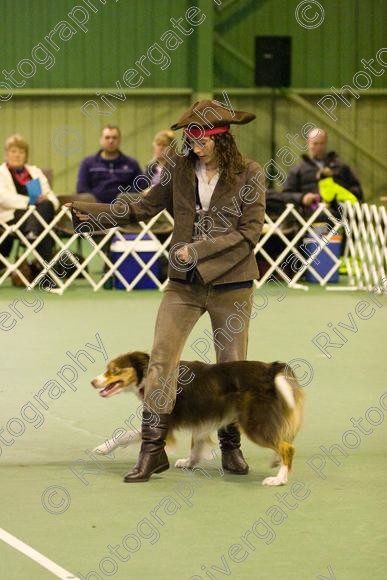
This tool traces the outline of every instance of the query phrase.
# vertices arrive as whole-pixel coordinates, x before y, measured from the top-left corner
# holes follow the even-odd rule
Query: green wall
[[[295,10],[300,4],[299,0],[31,0],[1,0],[0,34],[2,39],[1,70],[16,70],[21,61],[28,59],[34,64],[32,53],[35,46],[42,45],[35,52],[36,61],[47,61],[36,65],[36,71],[26,62],[21,64],[21,69],[32,76],[26,80],[25,88],[84,87],[115,87],[117,79],[124,86],[123,75],[128,69],[138,70],[137,76],[133,73],[132,84],[140,81],[140,74],[144,77],[140,87],[192,87],[203,75],[212,77],[211,48],[198,41],[204,30],[215,35],[214,68],[215,86],[252,87],[253,83],[254,39],[256,35],[291,35],[293,43],[292,87],[321,87],[340,86],[351,81],[354,74],[362,68],[361,59],[373,59],[385,41],[385,24],[387,20],[387,3],[383,0],[320,0],[324,10],[323,24],[313,29],[304,28],[296,19]],[[197,14],[191,13],[192,27],[186,21],[183,26],[185,34],[174,27],[170,19],[185,18],[187,11],[195,5],[202,10]],[[317,9],[312,6],[305,14],[304,24],[313,23],[314,16],[319,21]],[[136,63],[142,55],[146,57],[148,50],[151,57],[142,62],[148,73],[142,73]],[[387,87],[386,76],[374,79],[373,88]],[[243,63],[224,48],[224,43],[241,54],[244,59]],[[162,37],[168,30],[174,32],[180,38]],[[23,78],[16,72],[16,82],[23,82]],[[298,17],[302,21],[302,13],[299,8]],[[0,82],[6,80],[0,73]]]
[[[318,107],[319,100],[345,84],[353,86],[353,75],[363,69],[362,59],[371,60],[386,42],[383,34],[387,17],[387,3],[383,0],[320,0],[324,10],[324,21],[315,29],[302,27],[294,15],[300,0],[90,0],[0,0],[2,49],[0,71],[21,70],[32,76],[18,89],[0,72],[0,142],[13,132],[21,132],[31,144],[31,162],[54,170],[54,189],[59,193],[74,192],[77,169],[82,157],[97,150],[100,127],[106,123],[119,123],[123,133],[123,151],[137,157],[143,166],[151,154],[151,141],[155,132],[168,126],[199,96],[220,95],[222,90],[227,90],[234,107],[254,111],[258,120],[236,133],[243,152],[263,164],[271,158],[271,103],[269,90],[253,88],[254,40],[255,35],[291,35],[293,40],[293,88],[287,93],[277,93],[275,133],[276,150],[287,144],[286,133],[296,134],[306,122],[312,122],[329,130],[331,147],[338,150],[344,159],[356,168],[370,201],[387,194],[387,164],[384,153],[387,148],[387,73],[372,77],[372,87],[359,93],[358,100],[347,93],[347,106],[337,98],[336,121]],[[188,14],[194,25],[184,24],[185,34],[172,27],[171,17],[178,20]],[[145,78],[138,88],[127,88],[122,75],[133,68],[132,82]],[[148,60],[141,61],[149,74],[142,72],[136,61],[148,54]],[[150,48],[157,43],[161,48],[170,47],[164,53]],[[21,84],[23,78],[16,71],[12,81]],[[305,100],[300,104],[289,98],[299,95]],[[43,51],[56,42],[57,50],[51,46],[51,56]],[[47,63],[34,66],[33,58]],[[111,95],[106,102],[101,101],[108,91]],[[178,34],[162,37],[169,30]],[[314,12],[310,9],[306,17],[313,18]],[[379,157],[381,164],[372,160],[372,156]],[[289,169],[276,159],[285,171]],[[70,15],[79,20],[77,25]],[[382,56],[387,63],[387,52]]]
[[[354,74],[363,69],[361,58],[368,60],[374,58],[379,49],[386,46],[387,3],[383,0],[321,0],[319,4],[323,7],[324,15],[311,1],[305,4],[310,6],[302,19],[302,5],[299,9],[298,17],[304,24],[312,26],[322,20],[322,24],[314,28],[304,28],[297,20],[295,14],[297,7],[301,4],[300,0],[243,0],[232,3],[216,18],[215,30],[220,37],[250,61],[243,63],[219,46],[215,50],[216,86],[252,86],[253,80],[254,45],[253,39],[257,35],[288,35],[292,37],[292,87],[340,87],[344,84],[351,83]],[[387,74],[373,80],[373,88],[387,87]],[[387,52],[383,58],[387,63]]]
[[[52,58],[43,55],[43,49],[38,50],[38,59],[47,63],[38,65],[35,74],[27,81],[28,88],[47,87],[113,87],[118,79],[123,84],[123,73],[130,68],[136,69],[136,61],[156,43],[163,49],[166,44],[159,37],[169,29],[173,29],[170,18],[180,19],[192,4],[184,0],[102,0],[87,0],[47,0],[0,0],[2,14],[6,16],[1,19],[0,30],[3,48],[1,58],[2,66],[8,70],[16,68],[21,59],[30,59],[34,47],[40,43],[55,57],[55,64],[50,68]],[[156,48],[150,52],[151,57],[157,64],[147,61],[149,76],[144,73],[144,87],[185,87],[190,85],[190,70],[187,66],[192,48],[194,33],[182,37],[182,43],[164,55]],[[169,56],[171,64],[167,66]]]

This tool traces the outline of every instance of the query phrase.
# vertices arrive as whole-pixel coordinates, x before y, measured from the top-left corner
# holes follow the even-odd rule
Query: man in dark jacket
[[[365,198],[359,181],[348,165],[341,161],[334,151],[327,152],[327,133],[323,129],[315,128],[308,135],[307,143],[308,155],[302,155],[302,159],[298,165],[291,169],[284,184],[282,195],[282,199],[284,203],[293,203],[304,207],[308,214],[319,201],[318,174],[320,169],[328,166],[331,170],[334,181],[354,194],[360,202]]]

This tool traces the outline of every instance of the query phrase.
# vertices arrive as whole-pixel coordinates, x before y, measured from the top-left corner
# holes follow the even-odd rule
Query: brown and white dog
[[[263,480],[263,485],[276,486],[286,484],[295,449],[292,443],[301,425],[303,412],[304,394],[290,368],[284,363],[277,362],[269,363],[254,361],[242,361],[213,364],[207,364],[197,361],[181,361],[180,367],[177,398],[171,417],[167,441],[173,440],[173,431],[180,429],[192,430],[192,443],[190,456],[176,461],[175,466],[181,468],[191,468],[200,461],[204,447],[211,432],[231,423],[236,423],[249,439],[260,446],[272,449],[276,454],[276,460],[272,466],[281,465],[278,474],[274,477],[268,477]],[[106,399],[123,391],[133,392],[142,400],[144,395],[144,386],[150,355],[138,351],[121,355],[109,362],[105,373],[94,378],[91,382],[94,388],[100,389],[99,394]],[[119,443],[112,439],[97,447],[95,451],[104,454],[111,452],[118,446],[126,446],[128,442],[141,439],[139,432],[134,438],[132,433],[128,432],[126,437],[120,437]]]

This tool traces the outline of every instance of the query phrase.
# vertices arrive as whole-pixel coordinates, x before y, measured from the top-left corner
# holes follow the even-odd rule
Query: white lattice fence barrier
[[[80,274],[95,292],[100,290],[111,276],[115,276],[127,291],[131,291],[144,276],[148,276],[160,291],[165,287],[166,281],[161,282],[153,272],[152,267],[162,256],[167,258],[171,234],[162,244],[152,229],[162,213],[151,219],[147,224],[141,223],[141,230],[131,243],[127,243],[125,233],[118,228],[107,230],[88,238],[90,250],[82,261],[78,261],[70,249],[79,236],[76,232],[62,238],[56,227],[65,214],[70,218],[70,211],[63,206],[52,222],[47,224],[32,205],[15,225],[1,224],[0,243],[11,233],[20,245],[17,258],[13,261],[0,255],[0,285],[16,270],[25,284],[32,288],[39,286],[48,288],[44,275],[48,273],[56,285],[55,292],[61,294],[72,285]],[[298,282],[306,272],[311,272],[320,285],[325,286],[334,272],[340,267],[340,258],[329,248],[329,243],[338,231],[346,230],[347,240],[345,259],[348,270],[350,287],[369,290],[386,278],[386,210],[382,207],[345,204],[339,220],[321,203],[307,220],[289,203],[282,214],[275,221],[266,214],[263,234],[254,251],[266,260],[269,268],[255,286],[260,287],[274,277],[293,288],[307,288]],[[21,230],[22,225],[32,213],[42,225],[43,230],[37,239],[32,242],[27,239]],[[49,264],[45,263],[35,248],[46,235],[50,235],[55,243],[55,255]],[[44,269],[30,284],[20,269],[22,262],[33,259]],[[129,282],[118,269],[128,256],[139,265],[139,273]],[[124,242],[124,250],[114,263],[107,250],[113,239]],[[273,237],[283,243],[283,250],[274,258],[266,251],[265,244]],[[153,242],[153,254],[150,260],[144,263],[140,249],[142,240],[150,238]],[[324,276],[315,268],[321,251],[329,257],[331,266]],[[89,272],[89,267],[96,256],[103,263],[103,272],[96,279]],[[58,275],[55,266],[64,256],[63,265],[73,264],[70,275],[65,277]],[[295,231],[290,237],[284,225],[291,219],[296,225]],[[323,236],[316,229],[316,222],[323,221],[328,225]],[[304,246],[305,237],[313,241],[313,250]],[[164,210],[164,216],[173,226],[173,218]],[[289,267],[293,274],[289,278]]]
[[[133,289],[139,281],[147,274],[158,289],[163,289],[166,283],[159,280],[152,271],[152,267],[162,255],[168,259],[168,252],[167,248],[171,239],[171,234],[162,244],[151,229],[160,217],[159,215],[151,219],[147,224],[141,223],[141,230],[130,244],[126,244],[125,233],[118,228],[114,228],[96,233],[93,237],[84,235],[90,245],[90,250],[82,261],[79,261],[70,248],[80,236],[75,232],[67,237],[62,237],[56,228],[66,214],[71,220],[71,214],[67,208],[62,207],[52,222],[46,223],[32,205],[14,225],[1,224],[0,244],[11,234],[19,244],[18,255],[14,261],[0,254],[0,286],[13,272],[17,272],[24,284],[31,288],[39,287],[45,291],[50,290],[51,284],[46,275],[55,283],[55,292],[61,294],[72,285],[77,278],[81,275],[95,291],[99,290],[110,277],[114,275],[128,291]],[[53,238],[56,249],[55,254],[49,264],[41,258],[37,250],[38,243],[47,235]],[[24,223],[33,214],[43,227],[42,231],[33,242],[26,238],[21,229]],[[120,266],[129,255],[140,265],[140,273],[129,283],[119,270]],[[21,267],[26,260],[30,261],[34,260],[42,270],[38,276],[31,282],[27,280]],[[145,263],[142,258],[138,248],[145,236],[153,242],[154,251],[151,259]],[[124,242],[124,250],[113,264],[107,249],[113,240]],[[89,272],[89,265],[97,256],[103,264],[103,273],[96,280]],[[71,270],[68,276],[60,275],[57,268],[59,261],[64,271],[71,264]],[[173,219],[167,212],[163,212],[167,220],[173,225]]]
[[[382,206],[363,204],[352,205],[347,202],[345,206],[345,213],[350,232],[345,249],[345,261],[348,272],[350,285],[356,289],[369,291],[383,287],[387,278],[387,215],[386,208]]]
[[[309,218],[304,218],[295,208],[294,204],[287,204],[285,211],[274,221],[266,214],[265,223],[262,236],[254,250],[255,254],[261,254],[270,266],[263,276],[255,284],[260,287],[274,277],[285,282],[291,288],[308,288],[297,283],[306,272],[311,272],[320,285],[325,286],[329,281],[331,277],[340,267],[340,259],[331,249],[329,244],[334,236],[345,227],[345,220],[342,214],[338,220],[330,211],[325,204],[320,204]],[[278,256],[272,258],[264,247],[272,236],[278,237],[283,243],[284,247]],[[324,252],[332,264],[323,276],[317,268],[320,252]],[[290,220],[297,223],[297,231],[290,237],[283,232],[283,225]],[[327,224],[322,229],[326,232],[321,236],[315,226],[322,223]],[[306,239],[311,240],[314,245],[313,251],[305,244]],[[287,274],[291,271],[291,277]]]

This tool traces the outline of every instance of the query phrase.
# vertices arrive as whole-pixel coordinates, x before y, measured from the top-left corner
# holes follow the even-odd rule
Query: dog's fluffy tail
[[[296,405],[293,393],[293,390],[291,385],[285,376],[281,373],[275,376],[274,380],[275,386],[277,391],[283,399],[289,408],[290,409],[294,409]]]

